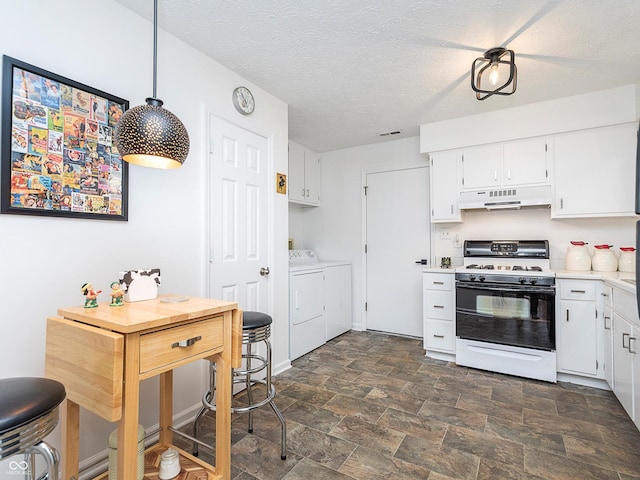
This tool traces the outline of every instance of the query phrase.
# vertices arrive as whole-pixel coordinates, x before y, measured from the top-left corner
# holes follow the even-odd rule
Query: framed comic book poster
[[[7,56],[3,56],[1,153],[0,166],[0,213],[38,215],[127,221],[128,207],[128,164],[124,162],[116,149],[113,134],[116,122],[129,105],[128,101],[28,64]]]

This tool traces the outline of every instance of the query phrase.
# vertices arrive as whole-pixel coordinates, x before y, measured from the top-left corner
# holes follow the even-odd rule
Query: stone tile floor
[[[288,457],[280,461],[280,424],[269,406],[254,413],[254,433],[247,433],[247,414],[234,414],[232,421],[232,478],[238,480],[426,479],[430,480],[467,479],[631,480],[640,478],[640,434],[611,392],[564,383],[553,384],[484,372],[425,357],[421,340],[367,332],[349,332],[293,362],[293,368],[273,378],[277,391],[276,402],[287,421]],[[211,443],[214,413],[206,413],[200,428],[202,439]],[[213,454],[201,449],[200,457],[213,463]],[[177,438],[177,445],[190,451],[190,446]]]

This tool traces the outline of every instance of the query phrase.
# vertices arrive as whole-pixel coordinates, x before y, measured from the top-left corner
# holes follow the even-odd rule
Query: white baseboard
[[[611,390],[611,389],[605,380],[568,374],[559,372],[557,375],[557,380],[561,382],[566,382],[586,386],[592,387],[604,390]]]

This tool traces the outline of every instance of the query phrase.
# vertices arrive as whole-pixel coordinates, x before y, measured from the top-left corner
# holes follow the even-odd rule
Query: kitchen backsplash
[[[544,239],[549,240],[551,269],[563,269],[567,246],[573,239],[588,242],[589,252],[593,254],[593,244],[611,244],[617,256],[620,252],[619,247],[635,246],[635,224],[638,218],[633,217],[550,220],[549,208],[525,208],[520,210],[488,211],[469,211],[465,213],[464,222],[460,224],[444,224],[436,225],[434,235],[434,250],[436,262],[442,257],[451,257],[454,265],[462,264],[462,247],[464,240],[483,240],[487,239],[504,240],[531,240]],[[442,239],[440,233],[443,229],[449,232],[446,239]],[[456,247],[456,238],[460,239],[460,246]]]

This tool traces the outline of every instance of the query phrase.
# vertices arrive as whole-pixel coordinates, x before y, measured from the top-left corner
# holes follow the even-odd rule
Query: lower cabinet
[[[638,354],[640,335],[636,302],[634,295],[614,287],[613,294],[613,344],[614,366],[614,393],[628,414],[640,429],[640,358]]]
[[[559,289],[556,312],[556,345],[558,364],[558,372],[599,378],[603,378],[604,372],[599,357],[599,344],[602,333],[598,328],[598,297],[601,286],[601,281],[579,280],[567,280],[561,279],[557,282]]]
[[[424,347],[428,355],[430,351],[454,354],[455,350],[455,300],[454,277],[453,271],[449,272],[423,272],[423,299]]]
[[[614,367],[613,344],[613,309],[612,305],[613,291],[612,286],[605,285],[601,295],[603,299],[603,318],[598,323],[602,333],[603,343],[603,362],[604,376],[607,383],[612,390],[614,389]]]

